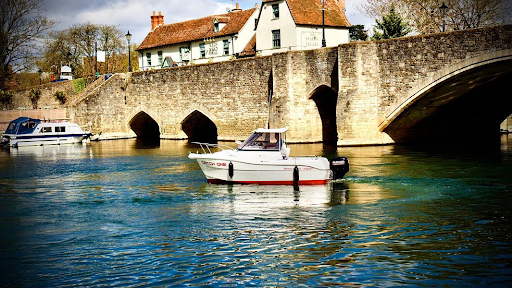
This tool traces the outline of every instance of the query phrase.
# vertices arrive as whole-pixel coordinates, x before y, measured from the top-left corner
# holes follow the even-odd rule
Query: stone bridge
[[[337,47],[306,51],[292,51],[269,56],[198,65],[116,75],[93,90],[67,103],[70,117],[82,125],[92,124],[93,132],[114,133],[134,133],[139,137],[154,137],[209,142],[220,140],[241,140],[258,127],[289,127],[288,142],[321,142],[340,145],[369,145],[429,140],[443,140],[455,137],[483,139],[499,133],[499,124],[512,113],[512,98],[509,86],[512,81],[512,26],[496,27],[417,36],[374,42],[355,42]]]

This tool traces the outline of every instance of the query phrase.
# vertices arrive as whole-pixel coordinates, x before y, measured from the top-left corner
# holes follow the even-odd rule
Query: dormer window
[[[218,33],[220,29],[219,28],[219,23],[217,19],[215,19],[214,22],[214,33]]]
[[[274,4],[272,5],[273,15],[273,19],[279,19],[279,4]]]

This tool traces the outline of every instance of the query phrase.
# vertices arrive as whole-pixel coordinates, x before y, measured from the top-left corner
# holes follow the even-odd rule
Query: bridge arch
[[[143,111],[139,111],[129,122],[129,126],[134,132],[137,136],[137,138],[152,139],[160,139],[160,128],[158,124],[150,115]]]
[[[185,117],[181,124],[182,129],[188,137],[188,142],[196,142],[209,143],[214,144],[218,142],[218,138],[217,127],[213,121],[207,116],[202,112],[198,110],[194,110]]]
[[[319,85],[310,95],[309,99],[314,101],[317,107],[320,117],[322,124],[322,142],[327,145],[331,145],[335,146],[338,140],[336,118],[337,92],[330,87],[326,85]]]
[[[392,105],[384,112],[384,119],[379,126],[379,131],[385,132],[396,142],[408,142],[412,139],[419,141],[453,138],[466,135],[482,137],[499,131],[499,124],[511,114],[512,105],[507,87],[512,77],[512,49],[477,56],[441,69],[426,79],[417,82]]]

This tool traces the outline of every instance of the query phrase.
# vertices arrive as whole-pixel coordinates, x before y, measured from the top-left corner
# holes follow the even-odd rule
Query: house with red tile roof
[[[255,27],[255,20],[259,13],[258,6],[248,10],[242,10],[237,3],[236,8],[225,14],[219,15],[214,15],[182,22],[169,24],[164,24],[162,13],[156,15],[154,11],[151,19],[152,29],[136,50],[139,52],[139,66],[141,70],[164,68],[179,65],[197,64],[210,62],[225,61],[235,57],[255,55],[254,45]]]
[[[256,7],[248,10],[242,10],[237,3],[236,8],[225,14],[209,16],[177,23],[165,24],[161,12],[157,16],[154,11],[151,20],[151,30],[137,49],[139,53],[139,66],[141,70],[155,69],[192,64],[223,61],[236,58],[255,56],[256,54],[265,55],[292,50],[304,50],[321,48],[325,28],[326,47],[332,47],[349,42],[349,30],[350,24],[345,15],[345,0],[314,0],[262,0],[261,8]]]
[[[263,0],[258,16],[256,34],[256,50],[263,55],[267,55],[279,52],[294,50],[304,50],[321,48],[324,32],[326,47],[331,47],[350,42],[349,31],[350,24],[345,14],[345,0]]]

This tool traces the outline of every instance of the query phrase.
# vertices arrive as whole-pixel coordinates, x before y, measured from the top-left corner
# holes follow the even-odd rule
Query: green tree
[[[5,90],[11,80],[12,75],[17,72],[30,69],[32,66],[36,51],[34,48],[34,42],[38,41],[44,37],[46,32],[55,27],[55,22],[48,19],[42,16],[43,10],[42,8],[43,2],[38,0],[0,0],[0,88]]]
[[[364,25],[354,25],[349,28],[349,32],[351,40],[361,41],[365,41],[368,39],[368,35],[367,30],[363,29],[365,28]]]
[[[408,26],[408,23],[401,18],[395,11],[394,5],[392,5],[389,14],[383,16],[381,21],[376,20],[376,24],[373,29],[374,33],[371,40],[378,40],[396,38],[405,36],[413,30]]]

